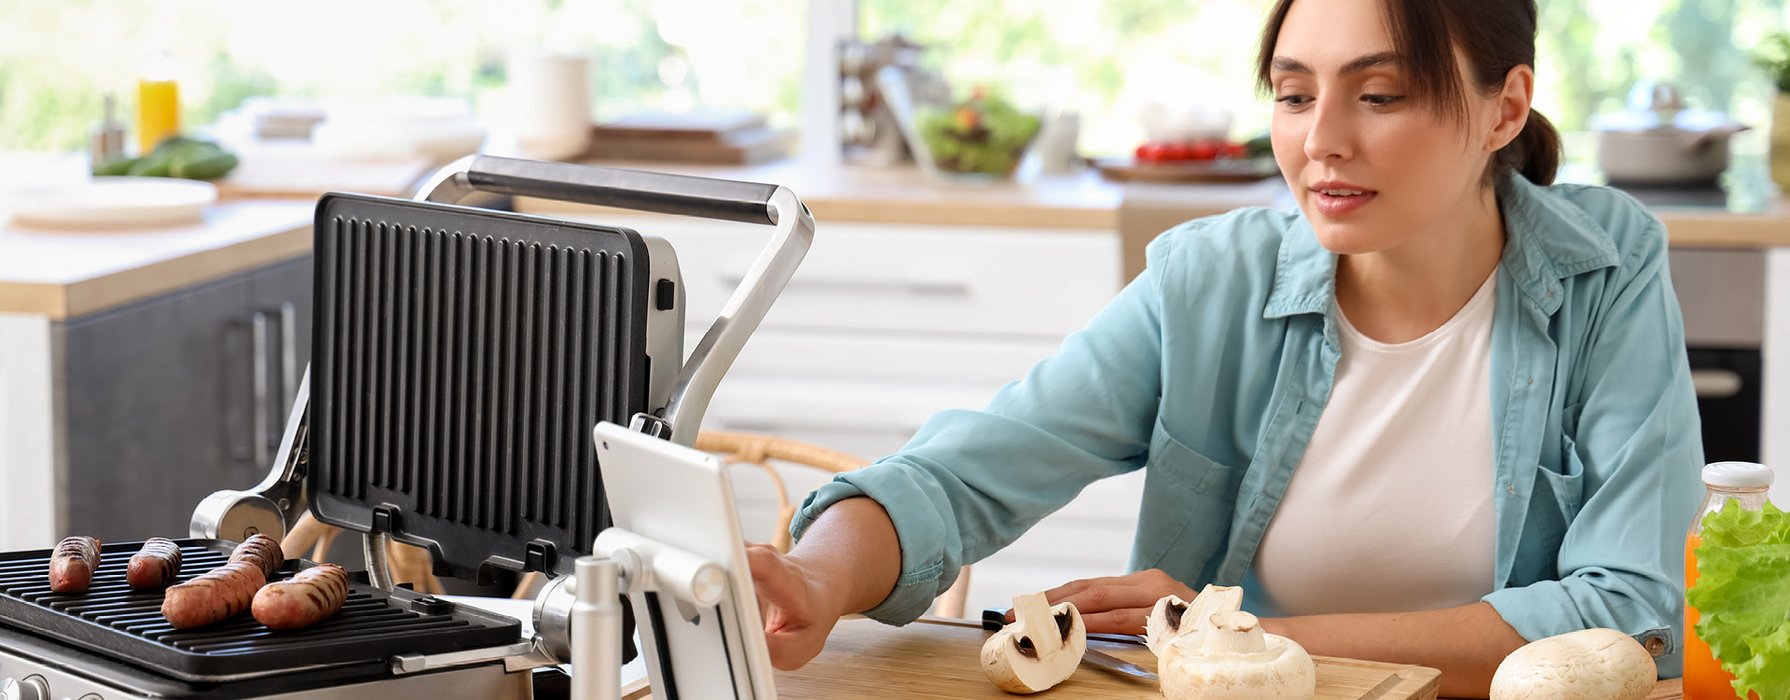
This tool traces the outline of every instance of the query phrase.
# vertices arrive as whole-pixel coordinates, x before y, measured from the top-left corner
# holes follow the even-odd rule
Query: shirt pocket
[[[1137,534],[1135,562],[1139,570],[1162,567],[1174,574],[1198,572],[1222,545],[1227,534],[1243,470],[1214,462],[1169,436],[1158,424],[1148,459]]]
[[[1560,465],[1557,469],[1546,465],[1538,465],[1538,482],[1545,484],[1549,490],[1554,504],[1563,520],[1563,525],[1571,523],[1582,507],[1584,483],[1584,465],[1577,452],[1575,442],[1571,437],[1562,436]]]

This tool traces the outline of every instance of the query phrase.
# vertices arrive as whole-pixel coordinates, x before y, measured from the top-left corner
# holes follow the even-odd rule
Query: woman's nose
[[[1332,159],[1347,159],[1352,157],[1353,141],[1351,114],[1345,105],[1333,104],[1331,100],[1319,99],[1313,107],[1304,142],[1304,151],[1309,160],[1322,161]]]

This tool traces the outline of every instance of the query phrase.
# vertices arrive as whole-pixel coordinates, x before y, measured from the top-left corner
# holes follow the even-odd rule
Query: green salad
[[[920,110],[917,119],[919,133],[939,169],[955,172],[1007,175],[1014,170],[1040,127],[1039,117],[1021,111],[1008,101],[995,94],[977,93],[969,99],[945,109],[934,108]]]
[[[1745,698],[1749,690],[1764,698],[1790,698],[1790,515],[1768,503],[1761,512],[1726,507],[1703,520],[1702,543],[1697,549],[1698,581],[1687,593],[1688,602],[1702,614],[1695,630],[1735,679],[1734,687],[1738,695]]]

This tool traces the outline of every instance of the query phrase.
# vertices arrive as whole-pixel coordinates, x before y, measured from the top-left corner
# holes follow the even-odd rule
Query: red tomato
[[[1195,142],[1188,147],[1188,157],[1194,160],[1213,160],[1219,155],[1219,146],[1215,142],[1202,140]]]
[[[1136,149],[1135,156],[1137,161],[1141,163],[1158,163],[1164,160],[1162,144],[1148,142],[1141,145]]]
[[[1185,160],[1191,157],[1190,145],[1184,142],[1174,142],[1163,145],[1163,155],[1165,160],[1174,161],[1180,161]]]
[[[1234,142],[1228,142],[1223,144],[1220,150],[1220,156],[1228,158],[1243,158],[1247,156],[1247,148],[1245,144]]]

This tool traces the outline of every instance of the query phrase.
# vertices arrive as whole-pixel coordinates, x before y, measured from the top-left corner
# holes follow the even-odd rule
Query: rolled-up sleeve
[[[983,411],[949,410],[932,417],[901,451],[865,468],[843,474],[809,494],[790,526],[797,540],[826,508],[849,497],[866,496],[881,504],[893,522],[900,541],[902,561],[898,580],[889,597],[865,615],[890,624],[905,624],[923,614],[933,599],[952,584],[960,567],[991,555],[1076,496],[1091,481],[1142,467],[1161,395],[1160,289],[1147,269],[1083,329],[1067,338],[1054,356],[1036,365],[1022,380],[1003,387]]]
[[[1564,459],[1579,464],[1582,505],[1567,527],[1555,562],[1560,578],[1496,591],[1484,598],[1525,638],[1533,640],[1586,628],[1614,628],[1639,638],[1664,640],[1666,656],[1657,659],[1662,677],[1679,676],[1684,580],[1683,541],[1701,495],[1699,471],[1703,460],[1698,413],[1689,371],[1681,316],[1667,270],[1665,232],[1650,216],[1643,242],[1628,254],[1621,267],[1634,272],[1615,286],[1615,293],[1598,318],[1579,368],[1585,378],[1577,426],[1568,437]]]

